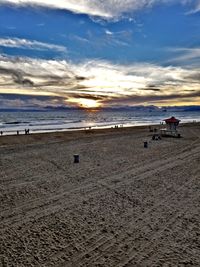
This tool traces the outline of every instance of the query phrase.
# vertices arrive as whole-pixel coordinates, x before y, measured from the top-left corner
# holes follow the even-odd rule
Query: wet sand
[[[0,212],[0,266],[57,266],[61,267],[98,266],[110,267],[149,266],[200,266],[200,123],[182,125],[180,128],[183,138],[163,138],[159,141],[151,141],[151,134],[146,127],[124,128],[106,130],[43,134],[24,136],[6,136],[0,137],[0,198],[1,203]],[[80,164],[73,164],[73,154],[80,154]],[[150,141],[147,150],[143,146],[143,141]]]

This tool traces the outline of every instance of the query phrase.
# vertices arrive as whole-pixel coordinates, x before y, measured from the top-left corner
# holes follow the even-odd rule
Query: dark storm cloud
[[[19,94],[15,94],[1,93],[0,96],[1,99],[12,100],[16,99],[27,100],[33,99],[33,98],[41,101],[50,100],[62,100],[63,98],[64,97],[54,96],[38,95],[33,95]]]
[[[7,75],[15,76],[18,77],[19,75],[20,78],[24,75],[26,74],[24,72],[13,69],[9,69],[1,67],[0,68],[0,74]]]
[[[69,93],[67,94],[69,97],[78,98],[76,99],[81,98],[93,100],[97,100],[96,101],[108,99],[108,95],[97,95],[89,94],[81,93],[83,94],[79,93]]]
[[[13,69],[9,69],[1,67],[0,68],[0,74],[7,75],[11,77],[14,83],[28,86],[33,86],[34,84],[34,82],[30,79],[22,77],[26,75],[26,73],[25,72]]]
[[[70,70],[66,70],[66,74],[61,76],[49,73],[43,74],[45,73],[38,74],[22,71],[17,69],[0,67],[0,74],[8,76],[12,79],[13,83],[16,84],[26,86],[38,87],[59,86],[71,86],[71,88],[76,87],[74,88],[78,88],[78,83],[87,79],[86,77],[81,76],[77,75]],[[33,82],[34,77],[35,78],[41,78],[44,80],[41,82]],[[8,83],[0,83],[0,85],[8,85]]]
[[[180,101],[186,99],[200,97],[200,92],[197,91],[186,94],[181,94],[163,95],[139,95],[123,96],[119,97],[121,98],[116,97],[105,100],[104,102],[108,104],[140,104],[146,102],[150,102],[148,103],[159,101],[165,101],[176,100]]]
[[[41,108],[49,106],[54,107],[65,106],[67,98],[66,97],[64,98],[57,96],[46,96],[36,95],[16,94],[0,94],[0,108]]]
[[[23,76],[18,73],[19,74],[14,74],[13,77],[13,81],[18,84],[24,85],[25,87],[25,85],[28,86],[34,86],[34,82],[27,78],[23,78]]]
[[[149,87],[151,88],[144,88],[141,90],[148,91],[153,91],[158,92],[162,90],[159,88]]]
[[[200,72],[196,72],[189,75],[187,75],[186,74],[185,79],[188,79],[193,82],[200,82]]]

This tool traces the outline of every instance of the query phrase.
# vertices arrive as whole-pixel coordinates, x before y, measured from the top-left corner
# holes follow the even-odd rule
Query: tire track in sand
[[[160,203],[158,203],[145,212],[144,214],[137,219],[137,221],[141,222],[141,219],[144,219],[147,215],[158,207],[162,205],[166,200],[171,198],[177,195],[177,191],[179,191],[185,188],[186,185],[191,183],[191,181],[189,181],[185,184],[184,184],[181,186],[171,194],[166,197],[168,198],[164,198]],[[113,238],[109,238],[104,244],[100,244],[99,249],[103,247],[101,246],[105,246],[106,249],[114,244],[112,242]],[[80,259],[84,258],[86,254],[91,253],[91,251],[86,251],[84,254],[80,255],[79,254],[79,259]],[[185,159],[189,160],[188,156],[188,152],[187,155],[185,152],[184,157],[185,155]],[[161,170],[164,170],[170,166],[164,166],[166,167]],[[95,248],[95,250],[97,249],[96,244],[94,244]],[[147,177],[149,174],[150,173],[146,173]],[[155,170],[151,173],[153,174]],[[111,242],[111,244],[107,244],[110,242]],[[174,164],[171,165],[175,166]],[[196,152],[199,153],[199,152],[200,151]],[[133,223],[132,221],[131,224]],[[123,232],[122,230],[121,232]],[[69,266],[71,266],[70,264]],[[77,256],[76,257],[77,259]]]
[[[194,155],[194,153],[199,153],[199,147],[192,147],[192,149],[183,153],[170,158],[171,159],[158,160],[145,166],[140,166],[137,168],[130,169],[122,174],[117,174],[104,178],[99,181],[98,180],[94,183],[86,183],[83,187],[82,185],[73,189],[69,191],[53,195],[48,200],[44,199],[45,202],[41,204],[41,199],[33,200],[27,203],[13,209],[11,214],[6,215],[7,210],[1,213],[1,217],[2,217],[0,229],[2,228],[7,229],[6,225],[10,227],[12,225],[17,223],[21,220],[20,215],[26,214],[25,221],[28,221],[30,217],[38,218],[44,216],[39,214],[41,214],[41,209],[46,216],[55,213],[54,205],[59,213],[59,208],[64,208],[58,205],[62,200],[67,200],[67,206],[65,202],[65,208],[69,208],[75,206],[88,198],[88,193],[94,193],[99,190],[99,186],[103,186],[107,185],[101,181],[109,182],[110,181],[118,181],[118,187],[122,183],[129,183],[129,180],[134,181],[134,177],[137,180],[147,178],[160,170],[164,170],[170,167],[175,167],[182,163],[182,159],[187,158]],[[84,191],[86,189],[84,193],[82,199],[80,196],[80,190]],[[128,179],[124,180],[124,176],[130,175]],[[15,222],[12,224],[11,218]],[[72,194],[74,194],[73,198],[71,199]],[[76,200],[74,203],[74,197]],[[87,195],[86,198],[84,195]],[[134,175],[132,174],[134,171]],[[69,197],[66,199],[64,198]],[[68,204],[71,203],[71,205]]]
[[[132,263],[134,259],[136,264],[142,264],[144,259],[146,259],[148,253],[150,253],[152,249],[157,246],[156,245],[155,240],[161,237],[165,230],[170,228],[177,220],[179,218],[184,215],[187,211],[189,211],[193,204],[194,199],[192,197],[189,202],[188,198],[185,198],[183,202],[179,202],[179,197],[184,193],[181,191],[188,191],[188,187],[196,180],[198,180],[198,176],[195,176],[194,178],[190,180],[182,186],[176,191],[174,195],[178,193],[177,198],[178,196],[178,200],[175,204],[174,202],[171,208],[175,207],[175,210],[173,210],[174,216],[170,217],[170,219],[163,224],[156,232],[152,230],[152,235],[148,236],[143,245],[141,243],[141,246],[137,246],[137,251],[133,246],[128,252],[128,253],[116,267],[124,267]],[[151,225],[152,229],[155,226],[157,222],[153,222],[155,223]],[[139,225],[136,229],[141,229]],[[200,197],[198,196],[195,198],[197,199]],[[163,208],[165,209],[165,205]]]
[[[97,262],[100,258],[108,256],[108,250],[116,251],[118,247],[123,246],[129,242],[133,241],[139,237],[140,233],[134,233],[138,230],[142,230],[141,226],[142,222],[146,223],[146,219],[150,218],[149,214],[151,214],[155,211],[156,213],[160,206],[161,210],[166,208],[163,204],[168,200],[180,197],[182,195],[182,191],[187,190],[187,186],[189,186],[194,180],[199,177],[195,177],[194,179],[189,181],[185,183],[176,190],[175,190],[161,201],[153,206],[140,216],[135,219],[137,220],[132,221],[127,225],[125,227],[127,231],[128,228],[128,235],[126,232],[124,235],[124,229],[116,233],[114,238],[112,237],[106,240],[105,244],[100,244],[97,251],[88,251],[83,255],[76,261],[71,264],[64,266],[92,266],[92,262],[93,263]],[[135,246],[127,253],[125,258],[123,262],[118,265],[115,264],[115,266],[120,267],[124,266],[134,259],[135,253]],[[166,227],[165,224],[163,228],[162,224],[158,233],[162,233]],[[85,255],[90,253],[95,255],[87,258],[86,259]],[[155,221],[151,226],[152,228],[157,225],[158,221]],[[178,201],[179,205],[173,205],[181,208],[183,204]],[[130,233],[134,234],[134,238],[130,237]],[[185,200],[184,204],[188,204],[188,200]],[[147,224],[142,227],[146,228]],[[96,245],[94,250],[97,249]],[[187,211],[187,205],[185,205]],[[149,236],[148,239],[152,239]],[[141,251],[144,249],[141,247]],[[112,264],[107,266],[113,266]],[[183,213],[186,211],[184,209]],[[173,218],[171,221],[173,222]],[[176,218],[176,211],[175,216]],[[138,251],[138,245],[137,248]],[[154,236],[154,232],[153,233]]]

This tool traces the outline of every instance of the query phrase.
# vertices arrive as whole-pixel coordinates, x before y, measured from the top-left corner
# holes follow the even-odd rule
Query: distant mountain
[[[162,111],[173,111],[180,112],[178,111],[182,112],[185,111],[183,112],[191,111],[189,112],[194,111],[200,111],[200,106],[196,105],[191,105],[193,106],[176,106],[162,107]]]

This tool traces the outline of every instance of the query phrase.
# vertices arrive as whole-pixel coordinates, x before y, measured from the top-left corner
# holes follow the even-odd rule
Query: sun
[[[100,105],[97,101],[92,99],[82,98],[83,99],[79,99],[79,102],[78,100],[80,107],[85,108],[98,108]]]
[[[95,99],[83,98],[70,98],[65,101],[68,103],[75,104],[77,106],[84,109],[95,109],[101,107],[101,103],[100,103],[96,100]]]
[[[100,104],[97,100],[86,98],[69,98],[71,99],[67,99],[66,102],[70,103],[75,104],[81,108],[89,109],[93,109],[101,107],[101,102]]]

